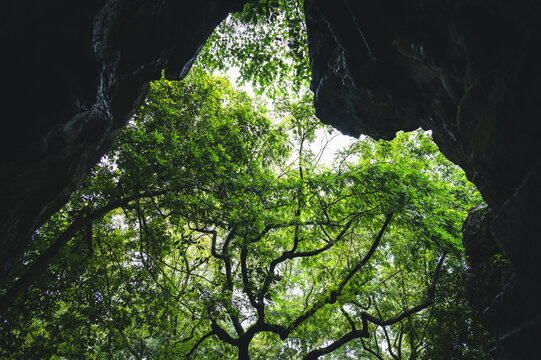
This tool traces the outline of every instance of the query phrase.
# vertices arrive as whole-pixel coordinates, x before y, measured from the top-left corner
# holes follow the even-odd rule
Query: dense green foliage
[[[308,97],[279,103],[273,115],[221,78],[213,78],[196,69],[182,82],[159,81],[152,84],[147,100],[108,154],[64,208],[36,233],[32,249],[26,253],[10,282],[2,287],[13,288],[39,270],[39,282],[19,293],[0,326],[0,356],[12,358],[209,359],[270,359],[423,358],[437,358],[443,352],[454,358],[481,359],[487,352],[488,337],[465,307],[461,277],[465,268],[460,257],[460,227],[468,208],[481,200],[458,169],[444,159],[426,133],[399,134],[392,143],[361,139],[337,155],[333,164],[320,163],[313,146],[319,126]],[[282,118],[282,124],[273,124],[269,118]]]
[[[218,69],[224,71],[232,67],[238,67],[240,74],[239,80],[242,84],[250,83],[258,94],[264,93],[274,99],[287,95],[294,96],[298,93],[300,88],[309,86],[310,74],[306,28],[304,17],[302,0],[259,0],[246,3],[243,12],[231,14],[214,32],[200,55],[201,62],[209,71]]]

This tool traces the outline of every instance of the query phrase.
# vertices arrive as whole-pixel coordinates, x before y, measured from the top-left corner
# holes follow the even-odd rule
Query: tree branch
[[[218,336],[219,339],[224,342],[231,345],[236,346],[237,346],[239,340],[234,338],[221,327],[212,319],[211,320],[211,325],[212,333]]]
[[[367,347],[366,342],[365,344],[364,339],[361,339],[361,344],[362,342],[363,349],[367,351],[378,358],[378,360],[386,360],[383,357],[374,351],[369,347]]]
[[[362,330],[353,329],[339,339],[333,342],[327,346],[310,351],[307,355],[304,356],[303,360],[316,360],[321,356],[332,352],[349,342],[355,339],[369,336],[368,331],[363,326]]]
[[[314,314],[325,305],[335,303],[338,297],[351,278],[368,262],[379,244],[384,233],[392,218],[393,214],[392,213],[387,216],[385,221],[377,235],[369,251],[363,258],[348,274],[339,285],[337,289],[330,292],[327,297],[313,305],[311,308],[302,314],[293,321],[288,328],[291,332]]]
[[[189,359],[190,357],[205,340],[210,337],[217,334],[214,333],[214,331],[210,331],[201,337],[192,347],[186,356],[186,359]]]
[[[436,285],[442,266],[447,254],[446,250],[441,256],[439,260],[432,278],[431,284],[428,289],[426,298],[424,302],[416,306],[404,311],[400,314],[392,318],[385,320],[380,319],[382,318],[375,317],[365,312],[362,313],[363,318],[365,318],[369,321],[377,325],[381,326],[385,326],[392,325],[411,315],[424,309],[433,304]]]
[[[361,317],[363,326],[362,330],[357,330],[352,322],[350,317],[345,313],[346,318],[352,327],[352,330],[339,339],[324,347],[316,349],[308,353],[304,358],[304,360],[314,360],[337,349],[353,339],[358,338],[369,337],[368,326],[368,321],[380,326],[385,326],[394,324],[413,314],[422,310],[429,306],[433,303],[435,288],[446,255],[445,251],[440,258],[433,276],[432,281],[427,293],[427,299],[422,303],[401,313],[395,317],[385,320],[373,316],[365,312],[361,313]],[[369,251],[361,263],[367,261],[372,255],[374,251]],[[381,230],[371,249],[375,249],[375,245],[381,238],[382,232]],[[386,220],[390,221],[390,214]],[[362,346],[366,349],[364,342]],[[392,354],[394,358],[397,355]]]
[[[91,211],[88,209],[83,210],[76,216],[71,225],[67,227],[47,249],[39,255],[37,259],[31,264],[21,276],[0,299],[0,315],[4,314],[15,300],[40,276],[63,248],[81,228],[112,211],[120,207],[126,206],[130,202],[139,199],[162,195],[167,191],[158,191],[156,192],[139,194],[126,198],[113,201],[106,205],[96,210]]]
[[[359,338],[365,338],[369,337],[368,325],[368,321],[383,327],[394,324],[413,314],[422,310],[429,306],[433,303],[435,288],[441,269],[447,253],[445,251],[440,258],[433,276],[432,281],[427,293],[427,299],[422,303],[401,313],[398,316],[385,320],[373,316],[365,312],[361,312],[362,330],[357,330],[348,314],[342,309],[344,315],[350,324],[352,330],[337,340],[324,347],[313,350],[306,355],[302,360],[316,360],[321,356],[330,353],[354,339]],[[385,331],[389,346],[389,350],[393,358],[400,358],[392,353],[390,339]],[[363,348],[380,358],[380,356],[375,354],[371,350],[367,349],[363,341]],[[365,258],[370,257],[371,256],[370,251]],[[390,216],[388,216],[389,222],[390,220]],[[382,232],[380,231],[379,237]]]

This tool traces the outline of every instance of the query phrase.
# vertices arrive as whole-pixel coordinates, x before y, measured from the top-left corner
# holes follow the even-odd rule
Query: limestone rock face
[[[462,228],[463,238],[462,242],[465,250],[466,259],[469,266],[467,274],[466,285],[468,296],[468,300],[478,314],[482,315],[483,311],[492,303],[495,298],[510,279],[511,269],[508,260],[502,257],[502,251],[491,233],[491,225],[493,221],[493,214],[486,204],[471,209],[467,218],[464,223]]]
[[[509,198],[537,157],[535,126],[540,93],[535,88],[541,77],[531,45],[539,42],[539,27],[531,15],[539,12],[539,5],[533,2],[516,7],[512,1],[481,2],[415,1],[384,0],[371,2],[346,0],[334,2],[319,0],[305,1],[313,74],[312,85],[317,113],[321,120],[351,135],[367,134],[376,138],[391,139],[398,130],[431,129],[442,152],[450,159],[461,166],[480,189],[491,207],[498,208]]]
[[[501,347],[510,359],[521,359],[534,358],[535,348],[541,338],[541,310],[539,306],[541,302],[541,263],[539,256],[541,249],[541,166],[537,166],[529,172],[522,184],[518,187],[513,195],[501,208],[491,225],[491,232],[496,241],[502,245],[513,265],[514,274],[511,282],[507,284],[504,290],[486,310],[485,314],[493,332],[500,341]]]
[[[331,2],[323,0],[304,0],[313,70],[312,89],[315,94],[316,111],[321,120],[349,134],[367,134],[376,138],[392,139],[397,130],[430,129],[442,153],[465,170],[469,179],[475,183],[494,212],[494,221],[484,226],[492,229],[492,236],[501,246],[515,269],[514,278],[494,305],[487,310],[486,318],[493,333],[498,337],[505,357],[523,359],[537,345],[534,339],[541,339],[541,297],[541,262],[535,259],[541,249],[541,194],[540,162],[537,132],[540,114],[541,92],[536,89],[541,79],[539,57],[533,52],[541,40],[540,3],[533,1],[513,2],[509,0],[483,1],[402,1],[398,0],[366,1],[343,0]]]
[[[178,79],[186,75],[200,49],[213,30],[229,12],[240,9],[245,0],[203,0],[192,2],[161,0],[109,0],[73,1],[69,0],[29,1],[7,0],[0,5],[0,14],[2,53],[2,132],[0,168],[0,274],[5,272],[14,258],[31,239],[32,232],[63,204],[69,195],[108,148],[118,132],[135,111],[146,92],[146,84],[151,80],[160,78],[163,68],[167,77]]]

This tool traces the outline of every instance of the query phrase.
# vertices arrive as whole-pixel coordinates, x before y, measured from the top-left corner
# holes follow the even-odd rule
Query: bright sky
[[[330,135],[322,129],[317,131],[316,139],[310,149],[316,154],[320,153],[320,151],[324,146],[326,151],[323,151],[320,160],[323,164],[330,164],[336,152],[343,149],[358,139],[353,138],[353,137],[341,134],[339,131],[335,130]],[[237,87],[236,81],[240,77],[239,68],[233,67],[226,72],[227,77],[230,79],[232,84]],[[254,92],[252,86],[249,84],[245,84],[238,87],[239,88],[244,91],[251,97],[256,98],[257,96]],[[272,103],[269,99],[267,102],[269,107],[272,107]]]

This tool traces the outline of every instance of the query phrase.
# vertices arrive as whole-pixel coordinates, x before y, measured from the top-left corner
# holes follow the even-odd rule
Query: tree
[[[362,139],[340,154],[332,166],[317,163],[318,154],[309,150],[318,124],[307,96],[295,102],[284,101],[275,108],[284,123],[275,126],[263,107],[230,86],[224,79],[211,77],[196,69],[184,82],[153,82],[148,98],[108,155],[60,212],[35,234],[35,248],[26,253],[2,296],[4,307],[12,306],[1,324],[3,349],[13,357],[28,358],[35,356],[133,358],[292,358],[315,359],[322,357],[341,359],[355,353],[380,358],[420,354],[429,334],[418,329],[433,326],[428,308],[434,302],[440,276],[449,271],[460,251],[460,226],[468,208],[480,200],[460,171],[445,161],[426,133],[401,134],[391,143]],[[379,350],[381,336],[410,339]],[[25,286],[40,273],[40,282],[32,288]]]
[[[35,248],[27,252],[13,274],[9,283],[3,284],[4,291],[0,300],[3,315],[6,319],[13,315],[12,325],[24,324],[25,320],[17,316],[13,309],[8,315],[7,310],[19,297],[19,304],[33,302],[27,320],[33,322],[32,311],[40,317],[46,313],[62,312],[62,302],[72,303],[71,299],[64,299],[64,291],[75,278],[88,270],[82,265],[90,263],[103,269],[119,267],[118,276],[127,280],[134,271],[142,281],[152,279],[161,269],[154,264],[154,257],[147,260],[143,255],[160,256],[172,245],[168,243],[151,243],[143,239],[127,238],[121,243],[105,234],[119,234],[118,219],[123,217],[122,224],[131,225],[139,220],[136,215],[124,218],[122,215],[154,208],[155,200],[173,205],[184,195],[182,206],[198,216],[211,207],[200,201],[196,189],[214,189],[218,198],[230,183],[243,186],[243,180],[255,177],[264,181],[265,166],[272,158],[277,161],[287,155],[288,150],[282,130],[273,128],[261,109],[244,94],[235,92],[224,79],[212,79],[196,70],[185,83],[176,83],[165,81],[153,84],[153,88],[135,123],[131,123],[118,140],[109,158],[96,167],[82,188],[73,195],[69,203],[33,236]],[[28,291],[28,285],[45,271],[56,255],[61,259],[61,263],[50,267],[49,278],[43,282],[44,287]],[[118,285],[121,280],[109,281],[103,276],[99,298],[106,298],[103,287]],[[148,117],[147,112],[160,113],[153,122]],[[159,220],[144,224],[150,228],[159,226]],[[58,274],[65,274],[67,279],[59,281]],[[260,191],[265,184],[256,184]],[[18,343],[12,347],[17,348],[23,344]],[[26,341],[20,335],[17,340]],[[102,256],[110,256],[106,261]],[[132,266],[138,261],[140,266]],[[50,298],[50,303],[42,301]],[[117,322],[110,318],[108,322]],[[153,285],[147,287],[154,290]]]
[[[210,71],[217,69],[223,71],[236,66],[240,73],[239,81],[243,84],[249,82],[257,93],[264,93],[269,97],[276,100],[287,95],[293,96],[308,86],[310,78],[310,69],[308,57],[307,35],[302,0],[258,0],[249,2],[245,5],[242,12],[231,14],[214,32],[200,54],[200,61]]]

